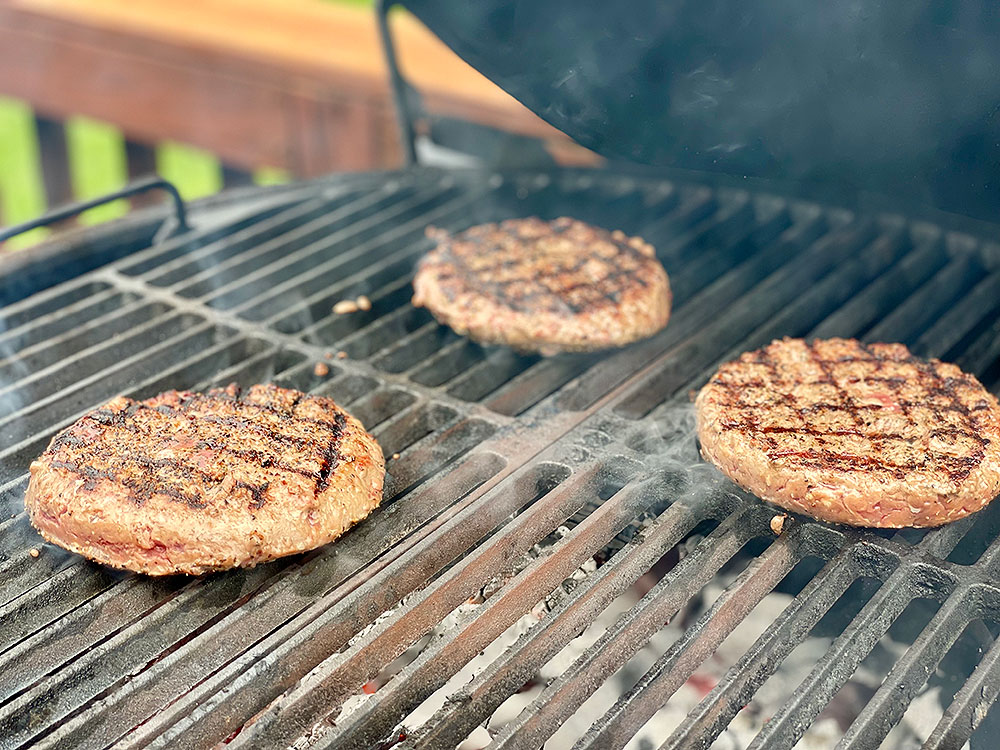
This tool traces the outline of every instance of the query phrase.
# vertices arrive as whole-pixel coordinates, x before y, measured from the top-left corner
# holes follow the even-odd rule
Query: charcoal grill
[[[662,748],[709,748],[797,648],[828,636],[829,646],[801,680],[786,686],[751,748],[792,748],[859,669],[877,670],[882,682],[849,721],[838,748],[877,748],[931,681],[943,686],[925,748],[957,748],[987,737],[988,712],[1000,690],[1000,507],[933,531],[869,532],[789,517],[778,537],[769,526],[776,513],[697,461],[688,396],[722,360],[779,336],[844,335],[905,342],[916,354],[954,360],[996,392],[1000,382],[1000,254],[988,235],[894,215],[866,215],[684,175],[607,170],[486,171],[413,168],[402,172],[330,179],[279,191],[258,190],[189,207],[187,230],[7,305],[0,312],[0,748],[39,747],[455,747],[528,684],[641,578],[650,584],[551,680],[536,686],[515,718],[490,728],[494,748],[563,747],[558,731],[586,713],[574,747],[623,747],[760,606],[782,591],[786,603],[677,724],[652,736]],[[383,506],[331,547],[259,567],[199,578],[150,579],[117,573],[41,543],[22,507],[28,465],[56,431],[117,393],[146,398],[161,390],[265,380],[333,396],[363,420],[392,459]],[[570,216],[642,235],[654,245],[672,277],[676,311],[664,332],[619,352],[541,359],[469,343],[409,304],[411,275],[428,223],[454,230],[480,222],[521,215]],[[619,698],[595,710],[588,699],[641,653],[669,621],[677,637],[630,677]],[[162,215],[87,231],[86,242],[99,248],[121,236],[152,238]],[[372,310],[334,316],[334,302],[364,293]],[[448,682],[486,650],[491,658],[457,684]],[[418,726],[410,713],[437,695]],[[530,612],[535,624],[501,641]],[[722,593],[694,606],[709,585]]]

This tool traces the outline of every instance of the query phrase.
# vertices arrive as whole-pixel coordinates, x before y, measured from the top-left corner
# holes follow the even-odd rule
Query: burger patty
[[[385,464],[379,446],[358,421],[329,399],[271,385],[256,385],[244,392],[236,384],[204,393],[170,391],[142,402],[120,397],[91,412],[55,436],[42,456],[32,463],[25,505],[33,524],[47,540],[106,565],[154,575],[178,573],[194,574],[254,564],[327,544],[379,505],[382,494]]]
[[[671,297],[668,278],[652,247],[639,238],[600,229],[566,217],[547,222],[535,217],[475,226],[456,235],[429,227],[427,234],[439,244],[420,261],[414,281],[413,305],[426,307],[442,323],[484,344],[506,344],[520,350],[550,355],[563,351],[586,351],[620,346],[649,336],[665,326],[669,317]]]
[[[696,398],[698,433],[703,455],[737,483],[768,502],[827,521],[870,527],[931,527],[950,522],[981,509],[1000,492],[1000,405],[978,380],[952,364],[916,358],[901,344],[864,344],[848,339],[816,340],[783,339],[722,366]]]

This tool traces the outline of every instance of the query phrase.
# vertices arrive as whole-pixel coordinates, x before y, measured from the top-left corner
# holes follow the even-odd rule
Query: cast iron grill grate
[[[517,715],[490,729],[496,747],[563,747],[566,725],[588,716],[570,745],[619,748],[643,727],[768,597],[782,591],[787,603],[662,740],[665,747],[710,747],[798,647],[831,629],[828,649],[774,707],[752,747],[791,747],[887,639],[904,645],[840,739],[841,747],[874,747],[894,728],[937,670],[953,675],[940,719],[925,738],[928,747],[961,747],[1000,692],[998,568],[1000,513],[993,510],[933,532],[868,533],[792,518],[777,538],[769,526],[774,513],[697,462],[686,396],[723,360],[782,335],[846,335],[903,341],[920,354],[952,359],[998,388],[1000,282],[993,245],[893,216],[869,217],[751,192],[608,173],[489,174],[417,171],[322,185],[294,203],[223,231],[187,233],[0,311],[0,747],[261,746],[372,747],[388,739],[429,749],[456,745],[500,709],[641,578],[650,585],[601,632],[566,658],[562,673],[536,688]],[[335,545],[292,559],[209,578],[156,581],[120,575],[42,545],[22,513],[27,466],[57,430],[117,393],[146,397],[164,389],[268,380],[331,395],[363,419],[392,460],[384,506]],[[519,215],[572,216],[644,236],[656,246],[675,287],[675,316],[662,334],[620,352],[541,359],[468,343],[409,305],[409,280],[429,223],[451,229]],[[594,709],[586,702],[676,619],[672,639],[610,704]],[[334,316],[333,303],[362,294],[372,299],[371,311]],[[506,643],[505,634],[533,611],[536,622]],[[492,650],[490,663],[462,672],[483,651]],[[925,618],[905,632],[921,603],[929,603]],[[416,727],[412,711],[433,703]],[[963,657],[970,642],[984,653]]]

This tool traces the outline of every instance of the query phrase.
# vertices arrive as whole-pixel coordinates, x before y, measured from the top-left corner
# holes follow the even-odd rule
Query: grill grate
[[[938,671],[954,675],[941,718],[926,734],[927,747],[959,747],[972,735],[1000,690],[999,506],[939,530],[874,533],[791,519],[777,538],[768,526],[774,513],[698,462],[686,397],[720,362],[781,335],[848,335],[904,341],[919,354],[954,360],[998,389],[1000,281],[992,245],[895,216],[871,217],[743,191],[605,173],[487,174],[419,171],[318,185],[300,200],[231,226],[187,233],[0,311],[0,747],[205,747],[226,740],[233,746],[373,747],[390,738],[411,747],[454,747],[559,658],[562,673],[528,693],[517,716],[491,727],[494,747],[561,747],[565,741],[578,747],[622,747],[779,591],[787,603],[662,740],[664,748],[710,747],[801,645],[828,637],[829,647],[774,708],[751,747],[792,748],[851,679],[893,643],[898,650],[841,740],[840,748],[876,747]],[[46,545],[37,559],[28,551],[39,544],[22,511],[27,465],[56,431],[117,392],[143,398],[170,387],[201,388],[236,380],[247,384],[264,380],[331,395],[365,421],[392,460],[383,507],[333,546],[288,560],[202,579],[150,580],[117,574]],[[482,221],[527,215],[572,216],[644,236],[658,249],[674,284],[675,314],[665,332],[620,352],[539,359],[462,340],[409,305],[409,279],[429,222],[455,231]],[[620,696],[595,709],[594,692],[645,654]],[[566,650],[644,579],[648,584],[592,638]],[[373,300],[371,311],[334,316],[333,303],[362,294]],[[427,701],[433,706],[416,727],[411,713]],[[328,376],[315,375],[316,361],[328,362]],[[492,648],[489,664],[469,667]]]

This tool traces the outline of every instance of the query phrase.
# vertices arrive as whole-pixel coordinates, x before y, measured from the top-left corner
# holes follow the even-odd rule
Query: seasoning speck
[[[29,551],[29,555],[33,558],[38,558],[40,554],[40,553],[39,549],[33,548]]]
[[[785,514],[779,514],[772,517],[769,524],[772,531],[775,535],[780,535],[784,527],[785,520],[789,517]]]
[[[346,359],[348,355],[345,351],[338,351],[336,357],[339,359]]]
[[[333,359],[335,355],[332,351],[326,351],[328,352],[324,352],[324,357],[327,359]]]
[[[368,311],[372,309],[372,304],[368,297],[364,295],[360,295],[356,300],[356,304],[359,309],[363,311]]]
[[[325,377],[329,375],[330,369],[325,363],[321,362],[317,362],[314,367],[314,375],[318,377]]]
[[[358,304],[353,300],[342,300],[333,305],[333,312],[336,314],[347,314],[357,312],[359,308]]]

